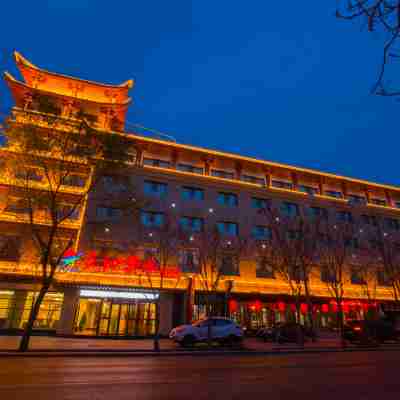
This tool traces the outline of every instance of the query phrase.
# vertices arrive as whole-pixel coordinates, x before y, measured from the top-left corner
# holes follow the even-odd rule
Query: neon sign
[[[114,257],[106,256],[99,256],[96,251],[90,251],[86,253],[77,253],[72,250],[67,250],[61,260],[60,271],[65,272],[120,273],[132,275],[150,275],[169,278],[179,278],[181,274],[180,269],[176,266],[172,266],[160,267],[159,263],[154,257],[142,260],[135,255],[121,256]]]

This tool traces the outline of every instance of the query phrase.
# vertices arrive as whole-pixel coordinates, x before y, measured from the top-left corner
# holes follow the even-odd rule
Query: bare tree
[[[301,305],[301,299],[304,297],[307,303],[307,314],[310,327],[312,332],[315,334],[313,314],[312,295],[310,286],[310,282],[314,267],[315,259],[317,252],[317,247],[318,219],[307,218],[305,215],[287,216],[277,210],[270,209],[263,210],[262,214],[266,217],[267,223],[271,230],[271,238],[265,243],[261,244],[261,249],[258,250],[268,259],[270,264],[281,279],[286,282],[290,289],[292,295],[295,300],[296,312],[295,314],[296,322],[300,323]]]
[[[68,222],[75,220],[81,223],[85,209],[88,194],[94,191],[101,176],[106,170],[123,171],[128,167],[131,155],[127,153],[130,148],[128,140],[124,136],[110,133],[106,134],[92,129],[85,120],[75,120],[73,124],[69,122],[67,134],[63,120],[54,112],[55,106],[48,97],[36,99],[47,104],[47,113],[41,113],[39,121],[37,114],[32,114],[28,111],[24,112],[24,119],[22,123],[12,118],[8,120],[2,132],[6,140],[6,144],[2,150],[5,185],[7,193],[7,204],[3,212],[12,212],[18,220],[27,226],[37,253],[37,260],[40,271],[40,289],[29,315],[19,347],[21,352],[28,349],[34,323],[45,295],[53,283],[62,258],[66,251],[77,244],[77,229],[69,229]]]
[[[369,242],[369,250],[375,262],[377,272],[380,276],[382,282],[391,289],[393,298],[397,304],[400,300],[400,235],[396,232],[388,232],[379,225],[373,231],[369,232],[368,238]]]
[[[160,296],[164,288],[166,280],[174,279],[176,287],[179,284],[180,274],[178,274],[177,267],[173,268],[177,260],[177,255],[181,247],[184,238],[175,215],[169,212],[164,214],[164,219],[158,227],[141,229],[141,236],[140,245],[144,250],[145,254],[142,263],[142,275],[147,283],[151,291],[156,294],[154,297],[156,306],[155,317],[154,350],[160,352],[159,338],[160,340]]]
[[[382,61],[378,77],[372,89],[372,93],[385,96],[396,96],[400,95],[400,91],[393,89],[387,87],[388,83],[385,78],[389,65],[397,60],[400,56],[398,45],[400,30],[400,0],[339,0],[339,6],[336,12],[338,18],[349,20],[360,20],[365,22],[368,32],[382,31],[385,36],[385,42],[383,48]]]
[[[348,267],[352,259],[354,252],[354,246],[352,246],[354,235],[354,226],[349,222],[337,222],[334,224],[327,223],[320,227],[320,235],[318,243],[318,262],[321,272],[321,277],[336,304],[337,323],[342,343],[344,346],[343,327],[344,320],[343,307],[343,301],[345,293],[345,285],[349,271]]]
[[[239,265],[248,248],[248,242],[247,238],[238,236],[234,237],[226,237],[219,232],[216,227],[206,228],[199,233],[189,236],[190,245],[198,251],[198,273],[197,277],[205,294],[204,298],[205,302],[207,316],[211,317],[223,311],[220,308],[221,304],[218,300],[218,295],[222,292],[230,291],[232,288],[231,280],[229,284],[224,286],[221,284],[227,277],[239,274]],[[208,340],[210,345],[212,336],[211,325],[208,326]],[[226,311],[226,304],[224,304],[224,314]],[[227,302],[225,297],[224,302]]]

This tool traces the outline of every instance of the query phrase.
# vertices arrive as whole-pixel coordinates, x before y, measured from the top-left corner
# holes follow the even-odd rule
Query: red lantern
[[[331,304],[332,312],[336,313],[338,310],[338,306],[336,302],[332,302]]]
[[[285,312],[286,308],[286,304],[283,302],[278,302],[277,305],[278,310],[281,312]]]
[[[350,310],[349,304],[347,302],[343,302],[342,305],[342,310],[344,313],[348,313]]]
[[[236,312],[238,309],[238,304],[236,300],[232,299],[230,299],[228,303],[229,312],[232,313]]]
[[[316,304],[314,304],[313,307],[313,313],[317,313],[320,309],[320,306]]]
[[[305,303],[301,303],[300,308],[300,310],[302,314],[306,314],[308,310],[308,305]]]
[[[322,312],[324,313],[328,313],[329,311],[329,305],[327,304],[322,304],[321,309]]]
[[[292,312],[296,312],[296,308],[295,304],[290,304],[290,307]]]
[[[262,304],[261,301],[257,300],[256,300],[253,305],[254,309],[256,312],[260,312],[262,308]]]

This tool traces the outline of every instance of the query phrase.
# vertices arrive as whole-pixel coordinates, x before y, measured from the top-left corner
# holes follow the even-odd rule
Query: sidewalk
[[[153,339],[130,339],[72,338],[33,336],[30,343],[30,353],[44,352],[51,353],[80,353],[84,354],[93,353],[153,353]],[[160,345],[161,351],[170,354],[215,352],[254,353],[269,353],[300,352],[337,351],[342,351],[340,344],[340,340],[336,337],[324,337],[315,342],[305,342],[304,348],[300,348],[294,343],[280,344],[262,341],[256,338],[245,338],[243,346],[231,348],[227,347],[216,347],[209,350],[206,345],[200,345],[190,349],[184,349],[168,339],[160,339]],[[17,349],[20,340],[20,336],[0,336],[0,354],[15,353]],[[390,344],[386,344],[379,347],[379,349],[400,349],[400,345]],[[351,350],[360,349],[360,346],[350,345],[346,349]]]

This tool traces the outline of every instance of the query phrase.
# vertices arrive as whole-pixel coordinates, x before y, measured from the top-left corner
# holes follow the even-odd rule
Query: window
[[[299,266],[294,266],[290,268],[289,269],[289,276],[291,280],[299,282],[299,281],[303,281],[304,279],[305,278],[303,269]]]
[[[222,275],[239,275],[239,266],[235,256],[230,254],[226,254],[221,257],[219,264],[219,269]]]
[[[196,273],[199,272],[199,253],[197,249],[184,249],[179,252],[179,266],[182,272]]]
[[[122,215],[122,210],[118,208],[109,207],[103,206],[98,206],[96,210],[96,214],[97,218],[107,220],[114,220],[120,218]]]
[[[336,215],[337,216],[337,220],[341,222],[346,222],[351,223],[352,221],[352,216],[351,212],[345,211],[338,211]]]
[[[338,191],[330,190],[326,190],[325,193],[326,196],[337,198],[343,198],[342,192]]]
[[[181,171],[198,174],[202,174],[204,173],[204,169],[203,168],[188,164],[180,163],[177,165],[177,169]]]
[[[202,218],[192,217],[184,217],[180,218],[180,224],[181,228],[185,231],[200,232],[203,230],[203,220]]]
[[[235,178],[235,174],[232,172],[220,170],[212,169],[211,174],[213,176],[214,176],[226,179],[231,179],[231,180]]]
[[[298,240],[302,238],[302,232],[298,230],[289,230],[285,233],[287,234],[287,239],[292,240]]]
[[[21,242],[20,238],[16,236],[0,235],[0,261],[6,261],[15,262],[19,261],[20,255]]]
[[[144,158],[143,163],[145,165],[156,167],[166,168],[170,168],[171,164],[170,161],[161,160],[157,159],[148,158]]]
[[[259,209],[268,209],[269,211],[271,203],[269,199],[258,198],[252,197],[251,202],[252,208]]]
[[[365,281],[362,276],[361,270],[359,266],[355,266],[351,267],[351,283],[354,284],[360,285],[365,284]]]
[[[348,195],[347,197],[349,204],[354,205],[359,205],[366,204],[366,198],[362,196],[356,195]]]
[[[199,188],[191,187],[183,187],[181,191],[181,198],[184,200],[200,200],[198,201],[204,200],[204,190]]]
[[[376,216],[368,215],[361,215],[361,222],[366,225],[377,226],[378,226],[378,221]]]
[[[273,267],[268,261],[267,257],[259,257],[256,262],[256,277],[261,278],[275,278],[274,273]]]
[[[238,225],[237,223],[227,222],[217,222],[217,229],[220,234],[225,235],[230,235],[237,236],[238,234]]]
[[[311,218],[319,218],[327,220],[328,218],[328,210],[325,209],[320,207],[310,207],[306,209],[306,211],[307,215]]]
[[[70,175],[66,176],[63,182],[63,185],[67,186],[78,187],[84,187],[85,185],[85,178],[82,176],[74,174],[75,175]]]
[[[378,269],[377,272],[377,281],[379,286],[391,286],[391,280],[388,274],[382,269]]]
[[[142,212],[141,215],[141,221],[144,226],[149,227],[160,227],[163,225],[164,221],[164,214],[159,212]]]
[[[23,199],[19,199],[11,198],[5,208],[4,212],[19,214],[27,214],[30,212],[30,208],[28,207],[27,202]]]
[[[242,175],[241,180],[242,180],[246,182],[252,183],[262,186],[266,185],[265,184],[265,182],[264,178],[256,177],[258,176],[244,175],[246,174]]]
[[[220,205],[231,206],[237,206],[238,204],[238,197],[236,194],[230,193],[226,193],[220,192],[218,195],[218,202]]]
[[[79,207],[76,207],[74,210],[72,205],[61,205],[60,206],[57,213],[59,219],[79,220],[80,212]]]
[[[344,241],[344,243],[345,247],[353,249],[358,249],[359,247],[359,243],[357,238],[346,238]]]
[[[298,205],[294,203],[287,202],[283,202],[280,207],[281,213],[286,216],[289,217],[295,217],[299,215],[299,212]]]
[[[168,188],[167,184],[153,181],[145,181],[144,184],[144,193],[147,195],[163,198],[167,195],[167,188]]]
[[[122,192],[126,190],[127,188],[126,184],[122,183],[121,177],[107,176],[107,175],[102,177],[102,184],[107,192]]]
[[[272,235],[271,229],[268,227],[258,225],[260,226],[254,226],[252,230],[252,236],[256,239],[262,240],[263,239],[270,239]]]
[[[335,282],[335,274],[332,270],[331,272],[328,267],[324,266],[321,269],[321,281],[324,282]]]
[[[225,327],[232,324],[233,323],[229,320],[221,319],[215,319],[214,322],[217,327]]]
[[[396,230],[396,231],[399,230],[399,221],[397,219],[389,218],[385,218],[384,222],[385,226],[387,229]]]
[[[371,198],[370,201],[371,204],[373,204],[381,206],[386,206],[387,203],[386,200],[377,198]]]
[[[43,177],[36,168],[31,168],[27,167],[29,168],[24,168],[20,170],[16,171],[15,176],[18,179],[26,180],[35,181],[37,182],[42,181]]]
[[[308,195],[313,195],[318,194],[319,190],[317,188],[305,185],[299,185],[298,188],[299,191],[305,193],[310,194]]]
[[[273,187],[281,188],[291,190],[293,188],[293,184],[290,182],[278,180],[272,180],[271,184],[272,184]]]

